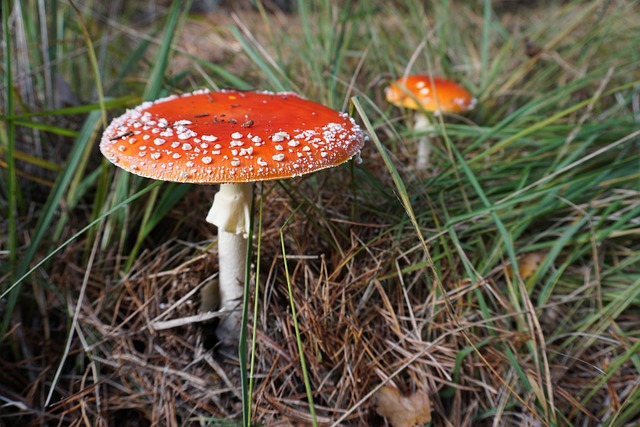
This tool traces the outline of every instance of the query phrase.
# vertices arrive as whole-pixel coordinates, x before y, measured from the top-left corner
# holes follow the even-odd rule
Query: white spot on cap
[[[251,155],[253,152],[253,147],[250,147],[246,148],[241,148],[240,151],[240,155],[242,156]]]
[[[258,157],[257,162],[259,166],[265,167],[269,164],[267,162],[262,159],[263,158]]]
[[[235,167],[240,166],[240,160],[236,158],[235,158],[231,161],[231,165]]]
[[[158,160],[161,156],[159,152],[155,152],[150,155],[150,157],[154,160]]]
[[[243,134],[242,134],[238,132],[235,132],[230,136],[234,139],[239,139],[243,137]]]
[[[280,153],[272,156],[273,159],[277,161],[281,161],[284,160],[285,156],[284,154]]]
[[[210,142],[213,142],[217,140],[218,138],[216,136],[210,135],[203,135],[202,138],[202,140]]]
[[[178,159],[182,156],[178,153],[175,153],[171,156],[175,159]]]
[[[182,140],[188,139],[197,136],[197,133],[189,129],[185,129],[184,131],[178,133],[178,138]]]
[[[206,156],[201,159],[204,164],[210,164],[212,162],[212,158],[208,156]]]
[[[285,140],[286,139],[290,139],[290,135],[286,132],[280,131],[281,132],[277,132],[273,135],[272,136],[272,141],[276,142],[280,142]]]
[[[190,144],[186,143],[185,143],[182,145],[182,149],[186,151],[190,150],[193,148]]]
[[[193,123],[189,120],[185,120],[187,119],[183,120],[179,120],[175,122],[174,121],[174,126],[182,126],[191,124]]]

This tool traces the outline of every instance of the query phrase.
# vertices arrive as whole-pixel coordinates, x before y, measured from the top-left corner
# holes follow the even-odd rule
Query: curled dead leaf
[[[542,252],[529,252],[524,255],[518,259],[518,272],[522,280],[526,280],[534,274],[540,266],[546,257],[546,253]],[[511,265],[506,265],[506,274],[511,277],[513,269]]]
[[[387,419],[392,427],[412,427],[416,425],[423,425],[431,420],[430,405],[429,397],[425,391],[419,390],[409,396],[402,396],[397,388],[389,386],[384,386],[375,394],[376,411],[379,415]]]

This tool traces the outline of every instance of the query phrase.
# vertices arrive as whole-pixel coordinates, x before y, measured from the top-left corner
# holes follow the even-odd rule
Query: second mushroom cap
[[[386,100],[395,105],[411,109],[420,110],[437,113],[437,112],[454,113],[466,112],[474,108],[477,101],[466,89],[454,82],[440,77],[433,77],[426,75],[412,75],[399,79],[388,86],[385,91]]]

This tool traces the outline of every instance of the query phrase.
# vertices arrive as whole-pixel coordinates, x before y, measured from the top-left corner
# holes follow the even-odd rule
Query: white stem
[[[244,282],[246,263],[247,240],[244,236],[219,230],[218,235],[219,261],[219,284],[220,310],[228,314],[221,319],[216,332],[216,336],[225,346],[236,346],[238,342],[242,312],[241,307],[244,290]]]
[[[219,277],[220,309],[229,313],[226,317],[222,318],[217,330],[216,334],[221,343],[228,346],[237,346],[238,342],[241,318],[241,306],[244,289],[244,284],[246,265],[247,239],[250,222],[250,210],[252,191],[252,183],[232,183],[228,184],[221,184],[219,192],[215,195],[213,203],[206,220],[218,227]]]
[[[425,134],[420,137],[418,141],[418,145],[417,156],[415,165],[416,169],[423,169],[429,166],[429,160],[432,147],[429,134],[427,134],[435,129],[427,117],[418,111],[415,116],[414,131],[421,133],[425,132]]]

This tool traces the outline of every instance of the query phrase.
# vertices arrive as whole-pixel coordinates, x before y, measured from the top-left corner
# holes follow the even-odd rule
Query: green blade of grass
[[[265,75],[275,91],[281,91],[292,90],[291,85],[288,87],[284,84],[280,77],[274,72],[272,68],[254,49],[246,38],[240,31],[238,28],[232,26],[231,31],[235,38],[239,41],[247,55],[249,56],[252,61]],[[284,76],[284,73],[278,69],[277,72],[280,76]]]
[[[156,182],[145,188],[104,212],[102,216],[92,221],[66,240],[60,244],[39,261],[35,265],[20,276],[5,290],[0,294],[0,298],[4,298],[8,295],[15,294],[19,288],[27,278],[41,267],[67,246],[99,224],[105,218],[111,215],[121,209],[126,208],[128,204],[134,201],[155,188],[160,185],[160,182]]]
[[[156,99],[160,97],[165,75],[173,49],[172,48],[172,42],[180,27],[180,23],[184,18],[188,12],[191,4],[191,0],[181,2],[173,2],[167,16],[167,21],[164,28],[162,42],[156,55],[151,73],[143,95],[143,99],[149,101]]]
[[[252,399],[254,387],[255,373],[255,366],[257,358],[257,353],[256,349],[257,343],[257,336],[259,300],[261,286],[260,285],[261,250],[262,246],[263,217],[264,199],[263,185],[260,185],[260,193],[258,219],[257,242],[256,255],[255,280],[253,320],[253,327],[251,343],[251,354],[249,376],[246,397],[247,402],[245,406],[246,419],[251,423],[252,413]],[[246,324],[246,320],[243,318],[243,324]],[[245,288],[245,295],[249,290]],[[242,333],[241,335],[241,344],[242,342]]]
[[[289,272],[288,267],[285,243],[285,230],[291,217],[298,211],[299,207],[292,212],[292,213],[279,230],[285,277],[287,285],[290,306],[298,351],[305,389],[307,396],[312,425],[317,427],[318,423],[315,412],[315,408],[312,389],[307,370],[307,366],[304,354],[304,348],[301,336],[296,312],[296,308],[291,281],[291,277]]]
[[[8,120],[2,133],[4,141],[7,167],[6,172],[7,211],[6,216],[8,223],[7,248],[9,252],[9,267],[10,277],[14,277],[18,272],[16,271],[18,242],[17,241],[17,204],[18,196],[17,173],[15,163],[15,124],[13,120]],[[2,0],[2,27],[4,42],[4,87],[7,88],[5,95],[5,114],[9,116],[14,116],[14,111],[12,66],[12,36],[9,22],[11,11],[9,0]],[[3,336],[6,331],[6,326],[7,320],[4,320],[2,329],[0,331],[0,336]],[[16,303],[14,297],[11,307]],[[7,305],[7,313],[9,310],[9,305]]]
[[[162,194],[157,204],[156,202],[160,188],[151,192],[146,204],[139,232],[136,239],[134,246],[130,252],[125,268],[128,271],[136,260],[144,242],[144,238],[152,232],[160,222],[171,210],[191,189],[191,185],[174,183],[165,183]]]
[[[98,62],[90,35],[80,11],[76,6],[73,1],[69,0],[69,4],[73,9],[76,15],[77,22],[79,23],[83,33],[85,42],[87,47],[87,51],[94,79],[94,83],[98,98],[98,104],[100,105],[101,119],[103,127],[107,127],[107,120],[106,109],[104,103],[104,97],[102,83]]]
[[[42,211],[37,224],[31,237],[29,246],[25,252],[16,270],[16,277],[23,276],[27,270],[45,237],[50,231],[50,226],[74,176],[77,168],[88,145],[92,142],[100,124],[101,118],[100,112],[91,112],[88,117],[69,155],[65,168],[57,179],[56,184],[49,197]],[[11,286],[12,292],[9,294],[0,332],[0,335],[4,335],[11,321],[11,316],[18,297],[20,293],[21,286],[15,284]]]
[[[140,97],[132,96],[125,96],[111,99],[105,99],[103,104],[97,103],[91,103],[56,109],[37,111],[31,111],[26,113],[6,115],[0,116],[1,121],[11,120],[22,121],[28,125],[34,122],[26,121],[26,119],[37,117],[67,116],[83,114],[98,110],[103,106],[107,109],[115,108],[138,103]]]
[[[240,366],[241,386],[243,410],[243,426],[247,427],[251,426],[252,403],[251,384],[252,378],[249,378],[249,370],[247,346],[248,332],[248,324],[249,302],[251,291],[250,287],[251,281],[253,254],[253,244],[247,244],[244,284],[244,289],[242,299],[242,313],[240,327],[238,353]],[[249,242],[253,242],[254,230],[254,226],[255,198],[253,194],[254,186],[252,186],[252,198],[250,210],[251,214],[250,216],[249,231],[247,238]],[[256,281],[256,288],[258,286]]]
[[[143,100],[152,100],[160,98],[165,76],[172,52],[172,42],[179,30],[181,21],[185,19],[191,5],[191,1],[184,2],[173,2],[168,14],[161,45],[155,57],[154,65],[143,95]],[[143,243],[145,237],[151,232],[162,217],[169,209],[163,210],[162,214],[158,214],[155,204],[159,190],[160,189],[156,189],[150,193],[150,197],[146,202],[146,204],[134,245],[129,255],[125,268],[128,271],[136,260]],[[175,203],[180,199],[170,198]],[[128,177],[121,179],[131,179]],[[170,204],[168,208],[174,205]]]

